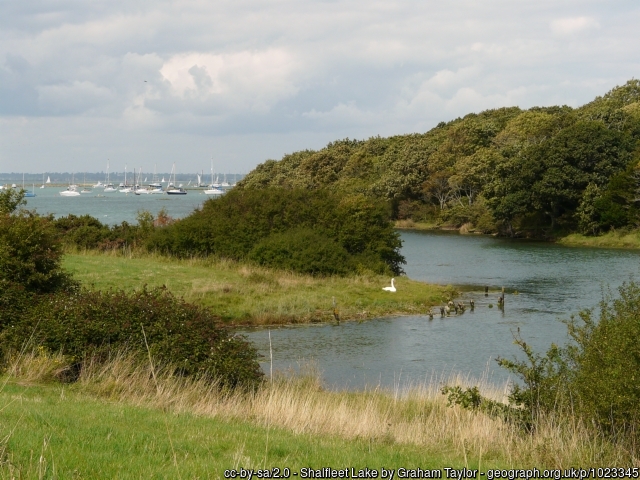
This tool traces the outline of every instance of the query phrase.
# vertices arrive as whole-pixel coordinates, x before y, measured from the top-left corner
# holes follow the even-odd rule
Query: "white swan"
[[[383,287],[383,290],[391,292],[396,292],[396,289],[394,285],[394,278],[392,278],[391,281],[391,286],[389,287]]]

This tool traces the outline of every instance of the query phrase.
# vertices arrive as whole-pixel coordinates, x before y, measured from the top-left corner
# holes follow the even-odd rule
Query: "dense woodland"
[[[440,124],[426,133],[397,136],[388,138],[374,137],[363,141],[347,139],[331,143],[320,151],[305,150],[286,155],[279,161],[269,160],[260,165],[239,184],[239,188],[254,189],[273,187],[317,189],[328,188],[347,195],[361,195],[391,201],[393,219],[475,229],[485,233],[499,232],[506,235],[548,237],[575,231],[593,235],[614,229],[639,227],[640,218],[638,207],[640,180],[640,81],[634,79],[577,109],[566,106],[536,107],[526,110],[515,107],[489,110]]]

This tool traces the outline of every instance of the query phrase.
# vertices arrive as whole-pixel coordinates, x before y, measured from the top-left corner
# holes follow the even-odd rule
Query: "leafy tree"
[[[33,293],[47,293],[66,288],[70,288],[74,285],[69,274],[63,271],[61,265],[62,249],[59,237],[50,218],[41,217],[32,212],[25,210],[16,210],[19,205],[23,204],[24,191],[16,191],[9,189],[0,192],[0,204],[5,211],[0,216],[0,281],[4,286],[13,285]]]
[[[377,201],[363,195],[346,196],[323,190],[271,188],[258,190],[254,189],[236,188],[218,199],[207,200],[201,209],[167,227],[155,230],[148,240],[148,248],[181,256],[204,255],[215,255],[235,259],[246,259],[257,245],[261,245],[263,254],[254,253],[253,258],[263,263],[268,256],[266,252],[282,247],[282,234],[300,229],[304,231],[313,230],[319,235],[325,236],[329,242],[315,242],[319,254],[334,241],[351,259],[359,258],[358,262],[346,262],[354,268],[359,261],[363,268],[378,272],[400,272],[404,259],[399,252],[401,244],[398,236],[389,220],[389,210],[385,202]],[[271,241],[264,240],[275,234]],[[309,262],[315,256],[309,255]]]

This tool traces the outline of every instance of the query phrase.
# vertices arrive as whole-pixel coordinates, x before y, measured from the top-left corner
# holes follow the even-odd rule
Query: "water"
[[[494,364],[497,356],[511,357],[519,353],[513,342],[513,334],[519,330],[524,339],[541,353],[553,343],[564,344],[567,339],[565,325],[558,320],[597,305],[605,288],[615,288],[638,273],[640,251],[613,249],[569,248],[546,243],[530,242],[438,232],[402,232],[403,252],[407,260],[405,268],[408,277],[425,282],[456,286],[462,293],[461,299],[475,298],[476,309],[461,316],[441,319],[439,314],[431,321],[424,315],[384,318],[363,322],[344,322],[339,325],[306,325],[270,329],[274,369],[286,370],[311,361],[318,366],[327,384],[338,388],[357,388],[380,385],[390,387],[429,380],[434,376],[458,372],[476,377],[486,374],[490,381],[499,384],[507,379],[507,373]],[[117,224],[123,221],[135,223],[138,210],[147,210],[155,215],[163,207],[173,218],[183,218],[209,198],[198,190],[190,190],[187,196],[106,194],[100,190],[77,197],[59,197],[60,188],[35,189],[37,197],[27,199],[27,206],[43,214],[51,213],[56,216],[89,214],[107,224]],[[266,360],[269,356],[269,330],[257,329],[244,331],[256,344]],[[489,303],[496,305],[499,290],[503,285],[507,291],[505,309],[489,308]],[[484,285],[491,287],[490,296],[484,297]],[[270,364],[265,360],[262,367],[268,372]]]
[[[137,223],[137,215],[139,211],[148,211],[155,215],[163,208],[167,211],[168,215],[174,218],[183,218],[191,213],[194,209],[199,208],[206,199],[211,198],[199,190],[189,190],[187,195],[170,195],[148,194],[136,195],[132,193],[126,194],[117,192],[109,193],[103,193],[103,188],[95,188],[93,192],[74,197],[63,197],[58,194],[65,188],[59,187],[48,187],[43,189],[35,188],[36,197],[27,198],[27,208],[36,209],[39,214],[52,214],[56,217],[65,216],[69,214],[80,215],[88,214],[108,225],[120,224],[123,220],[132,223]]]
[[[455,285],[462,293],[461,299],[475,299],[476,308],[460,316],[441,319],[438,313],[431,322],[425,314],[361,322],[344,322],[339,325],[313,325],[270,328],[274,370],[297,369],[299,365],[312,361],[319,369],[326,383],[334,388],[393,387],[424,382],[436,377],[459,373],[476,378],[485,376],[489,382],[500,384],[507,380],[509,374],[497,366],[495,360],[499,356],[510,358],[521,354],[513,343],[513,335],[518,333],[539,352],[545,351],[552,343],[563,344],[567,341],[566,327],[561,321],[583,309],[597,306],[605,289],[616,287],[638,273],[640,252],[612,249],[569,248],[550,244],[443,233],[402,232],[403,252],[407,260],[406,273],[410,278],[433,283]],[[264,355],[263,369],[269,371],[269,330],[258,329],[244,331]],[[501,286],[507,290],[504,312],[495,307]],[[491,287],[489,297],[484,296],[484,285]]]

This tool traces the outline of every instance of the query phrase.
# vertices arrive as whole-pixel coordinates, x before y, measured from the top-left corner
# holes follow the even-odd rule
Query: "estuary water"
[[[441,318],[439,312],[431,321],[426,314],[377,319],[363,322],[344,322],[339,325],[308,325],[244,331],[264,355],[262,365],[266,372],[270,371],[269,348],[271,343],[274,370],[294,370],[311,362],[321,373],[326,384],[334,388],[397,388],[458,374],[500,385],[509,379],[508,373],[496,365],[497,356],[512,358],[521,354],[513,343],[513,334],[518,333],[541,354],[553,343],[564,344],[568,340],[565,323],[560,322],[583,309],[596,307],[607,289],[613,290],[639,273],[640,252],[614,249],[569,248],[551,244],[440,232],[420,232],[402,231],[403,253],[408,261],[405,270],[408,277],[427,282],[455,286],[461,293],[459,300],[475,299],[475,311],[467,310],[463,315]],[[507,290],[504,311],[495,307],[502,286]],[[487,297],[484,293],[484,286],[491,288]]]
[[[257,346],[263,357],[264,371],[297,369],[301,365],[312,363],[319,369],[326,384],[334,388],[395,387],[425,382],[437,377],[458,373],[476,378],[484,377],[498,386],[508,380],[508,373],[496,366],[497,356],[512,357],[520,353],[513,343],[513,334],[517,332],[539,352],[545,351],[552,343],[563,344],[567,341],[566,327],[561,321],[584,309],[596,307],[606,289],[614,290],[624,281],[636,277],[639,281],[640,251],[615,249],[570,248],[551,244],[442,232],[424,232],[402,231],[402,252],[408,262],[404,268],[409,278],[432,283],[455,286],[461,293],[459,300],[475,299],[476,308],[461,315],[443,318],[438,314],[430,321],[427,315],[381,318],[363,322],[344,322],[339,325],[319,324],[243,331]],[[110,225],[126,221],[135,223],[138,210],[146,210],[155,215],[163,207],[173,218],[184,218],[208,198],[199,190],[191,190],[184,196],[118,194],[103,194],[100,188],[79,197],[60,197],[61,188],[34,189],[37,196],[28,199],[27,208],[57,216],[89,214]],[[503,285],[507,291],[504,311],[496,308],[498,295]],[[273,364],[269,361],[270,335]],[[484,295],[484,286],[490,286],[489,296]]]
[[[75,197],[63,197],[58,194],[66,188],[60,187],[47,187],[43,189],[37,187],[32,191],[36,192],[36,197],[27,198],[26,208],[35,210],[41,214],[52,214],[57,217],[73,214],[78,216],[88,214],[108,225],[120,224],[123,220],[132,223],[137,223],[137,215],[139,211],[148,211],[155,216],[163,208],[167,211],[168,215],[174,218],[183,218],[188,215],[210,197],[204,194],[202,189],[188,190],[187,195],[168,195],[148,194],[136,195],[132,193],[125,194],[120,192],[104,193],[102,188],[96,188],[90,193],[85,193]],[[25,188],[32,190],[29,186]]]

